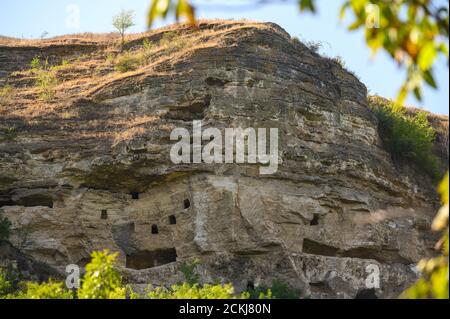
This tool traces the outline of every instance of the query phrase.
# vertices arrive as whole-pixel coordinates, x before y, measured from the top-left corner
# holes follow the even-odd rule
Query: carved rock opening
[[[175,248],[170,248],[166,249],[162,249],[151,251],[140,251],[136,253],[130,254],[126,256],[126,267],[129,268],[139,270],[151,268],[160,266],[171,263],[176,261],[177,255]]]
[[[320,218],[319,214],[315,214],[314,213],[313,218],[310,223],[310,226],[315,226],[319,224],[319,216]]]
[[[363,289],[359,290],[355,298],[356,299],[378,299],[377,295],[376,294],[375,289]]]
[[[53,199],[49,196],[41,194],[33,194],[35,195],[31,195],[24,197],[23,197],[14,202],[14,204],[18,206],[31,207],[35,207],[39,206],[53,208]]]
[[[139,199],[139,195],[141,195],[137,192],[134,192],[130,193],[130,194],[133,200],[137,200]]]
[[[308,254],[326,256],[336,257],[338,252],[337,248],[333,247],[313,241],[308,239],[304,239],[303,244],[303,252]]]

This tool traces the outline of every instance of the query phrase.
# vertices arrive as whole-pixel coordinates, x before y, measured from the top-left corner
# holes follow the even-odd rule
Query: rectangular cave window
[[[31,195],[18,199],[16,203],[15,204],[19,206],[30,207],[37,207],[39,206],[53,208],[54,204],[53,203],[53,199],[51,196],[44,194],[33,194],[35,195]]]
[[[319,216],[320,218],[319,214],[315,214],[314,213],[313,218],[310,223],[311,226],[314,226],[319,224]]]
[[[188,209],[189,208],[191,204],[189,199],[185,199],[183,205],[184,203],[184,209]]]
[[[152,268],[165,265],[176,261],[177,255],[175,248],[166,248],[164,249],[159,249],[151,251],[139,251],[132,254],[126,255],[126,268],[139,270]]]
[[[137,192],[133,192],[131,193],[130,193],[133,200],[138,200],[139,198],[139,193]]]
[[[106,220],[108,218],[108,214],[107,210],[102,210],[101,213],[101,218],[102,220]]]
[[[152,225],[151,229],[151,233],[154,234],[158,234],[159,232],[158,227],[155,223],[154,225]]]
[[[176,218],[176,216],[175,215],[171,215],[170,217],[169,215],[169,224],[171,225],[175,225],[177,223]]]

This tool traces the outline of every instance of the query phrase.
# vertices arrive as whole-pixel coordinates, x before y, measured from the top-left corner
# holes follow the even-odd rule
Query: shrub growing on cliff
[[[14,87],[10,85],[6,85],[1,88],[0,89],[0,106],[10,104],[10,103],[14,96]]]
[[[40,70],[37,72],[36,85],[40,90],[39,97],[39,98],[46,102],[50,101],[55,97],[56,91],[55,87],[57,84],[57,79],[55,75],[52,71],[48,70]]]
[[[190,263],[184,263],[180,266],[180,270],[183,274],[185,279],[185,282],[189,284],[190,285],[194,285],[198,283],[199,283],[200,278],[196,272],[196,268],[200,263],[201,262],[197,259]]]
[[[127,52],[125,53],[120,55],[116,58],[115,63],[115,67],[117,71],[121,72],[125,72],[132,71],[138,69],[141,64],[142,60],[142,58],[141,54],[131,52]]]
[[[179,51],[187,47],[189,43],[185,40],[186,39],[175,32],[167,32],[165,33],[164,33],[161,39],[159,44],[167,50],[169,55],[170,54]]]
[[[8,239],[10,234],[11,223],[6,217],[2,217],[0,214],[0,241]]]
[[[301,290],[289,287],[289,285],[282,281],[278,280],[274,280],[271,287],[264,286],[264,285],[253,288],[255,289],[251,289],[247,292],[250,294],[250,299],[264,299],[261,297],[267,296],[269,291],[272,299],[300,299],[301,295],[302,295]]]
[[[419,112],[413,116],[406,114],[405,108],[397,106],[391,102],[377,97],[373,97],[369,100],[372,109],[376,112],[379,120],[379,132],[385,148],[391,153],[394,159],[401,159],[411,161],[424,170],[434,178],[438,178],[438,164],[437,159],[432,152],[435,133],[428,120],[426,112]]]

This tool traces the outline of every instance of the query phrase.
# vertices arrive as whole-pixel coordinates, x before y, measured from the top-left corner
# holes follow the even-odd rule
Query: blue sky
[[[291,34],[305,41],[319,41],[324,43],[321,53],[331,56],[341,56],[346,63],[347,68],[355,72],[367,86],[371,93],[394,98],[404,78],[404,71],[398,67],[389,57],[382,53],[378,54],[375,60],[370,60],[370,52],[365,45],[363,32],[348,32],[343,24],[339,23],[338,17],[339,7],[342,1],[319,0],[319,13],[315,16],[308,14],[300,14],[295,0],[287,0],[280,4],[234,9],[215,7],[214,3],[223,3],[240,2],[237,0],[215,1],[195,0],[199,4],[197,13],[200,18],[232,18],[237,19],[244,18],[252,20],[276,22]],[[112,32],[111,18],[122,9],[135,10],[136,24],[129,32],[145,32],[146,14],[151,0],[2,0],[0,7],[0,34],[20,38],[39,38],[44,31],[48,32],[50,36],[83,32]],[[412,96],[408,100],[408,105],[418,106],[439,114],[449,114],[449,93],[448,89],[449,81],[449,70],[446,60],[441,60],[436,66],[435,73],[440,90],[426,89],[424,95],[424,101],[419,103]],[[78,27],[67,23],[69,17],[68,6],[77,5],[80,11],[80,23]],[[160,26],[164,23],[160,22],[156,26]]]

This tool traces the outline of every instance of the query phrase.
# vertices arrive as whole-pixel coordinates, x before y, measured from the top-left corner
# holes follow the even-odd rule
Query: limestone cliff
[[[0,211],[14,223],[10,243],[23,253],[62,272],[67,264],[85,265],[91,251],[107,249],[120,252],[120,263],[127,281],[137,284],[170,284],[180,280],[179,263],[195,257],[203,260],[199,269],[203,281],[219,279],[232,282],[238,289],[282,279],[315,298],[328,297],[353,298],[366,291],[367,265],[380,267],[381,287],[373,291],[380,298],[394,298],[417,277],[413,267],[420,259],[432,253],[436,238],[428,230],[439,203],[432,181],[417,169],[396,166],[383,148],[377,129],[377,118],[368,107],[365,86],[337,63],[319,56],[274,24],[224,22],[201,22],[199,29],[177,26],[131,37],[126,49],[135,52],[142,49],[143,38],[155,44],[150,54],[150,62],[133,71],[118,73],[107,57],[118,52],[108,38],[64,38],[39,42],[0,46],[0,83],[13,85],[15,89],[13,100],[0,107],[0,132],[5,136],[0,143]],[[192,130],[192,120],[202,120],[205,127],[227,128],[272,127],[279,129],[279,171],[264,177],[255,164],[173,164],[170,159],[170,132],[178,126]],[[38,100],[39,89],[34,85],[35,75],[29,69],[30,62],[36,55],[54,65],[69,61],[68,65],[55,70],[59,81],[55,98],[47,103]],[[444,142],[448,118],[440,118],[440,126],[446,125],[435,151],[448,162],[448,140]],[[179,37],[170,44],[157,46],[166,32],[177,33]]]

